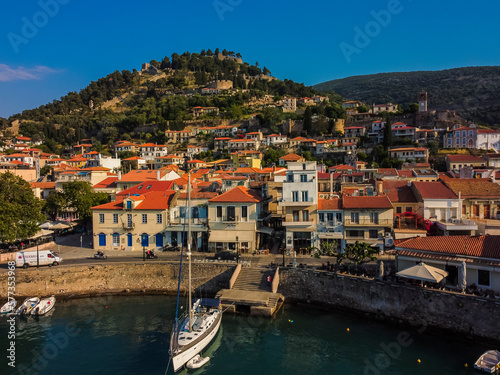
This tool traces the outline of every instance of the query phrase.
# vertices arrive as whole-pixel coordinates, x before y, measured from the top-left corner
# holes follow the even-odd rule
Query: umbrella
[[[466,288],[467,284],[466,279],[466,265],[465,261],[462,261],[462,281],[461,285],[462,289],[462,292],[465,293]]]
[[[54,232],[55,231],[44,229],[40,229],[36,234],[29,238],[30,239],[35,239],[46,236],[52,235]]]
[[[70,225],[63,222],[57,222],[57,223],[51,226],[50,229],[53,230],[60,230],[67,229],[71,227]]]
[[[49,229],[53,224],[53,222],[47,221],[39,225],[39,228],[45,229]]]
[[[448,272],[435,267],[430,266],[422,262],[419,264],[414,266],[398,272],[396,275],[402,277],[419,280],[431,282],[438,283],[448,276]]]

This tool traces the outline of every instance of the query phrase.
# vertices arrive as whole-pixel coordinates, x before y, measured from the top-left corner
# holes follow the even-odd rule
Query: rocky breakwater
[[[83,266],[77,267],[55,267],[39,269],[15,269],[15,295],[19,297],[56,295],[62,297],[70,297],[89,296],[106,293],[176,293],[179,275],[179,267],[175,264],[117,264],[115,265]],[[220,289],[228,287],[230,278],[235,266],[211,264],[194,264],[192,268],[192,288],[210,295],[217,293]],[[8,296],[7,273],[2,273],[0,278],[4,280],[0,284],[0,296]],[[182,273],[181,286],[181,291],[187,291],[187,269]]]

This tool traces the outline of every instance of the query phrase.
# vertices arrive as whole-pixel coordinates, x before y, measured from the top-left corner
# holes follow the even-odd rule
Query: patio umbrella
[[[417,265],[398,272],[396,275],[402,277],[424,281],[438,283],[448,276],[448,272],[435,267],[430,266],[422,262]]]
[[[49,221],[47,221],[39,225],[39,228],[45,229],[49,229],[53,224],[53,222]]]
[[[35,239],[46,236],[52,235],[54,232],[55,231],[44,229],[40,229],[36,234],[29,238],[30,239]]]
[[[465,261],[462,261],[462,283],[461,281],[462,292],[465,293],[466,288],[467,284],[466,279],[466,265]]]
[[[70,225],[63,222],[57,222],[57,223],[51,226],[50,229],[53,230],[60,230],[67,229],[71,227]]]

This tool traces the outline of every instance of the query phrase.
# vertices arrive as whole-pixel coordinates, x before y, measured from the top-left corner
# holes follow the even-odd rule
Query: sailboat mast
[[[192,296],[191,273],[191,184],[190,179],[191,181],[191,174],[189,170],[188,177],[188,184],[187,188],[188,204],[187,214],[188,226],[187,247],[188,265],[188,295],[189,317],[189,332],[191,332],[192,326],[192,317],[193,313],[192,308]]]

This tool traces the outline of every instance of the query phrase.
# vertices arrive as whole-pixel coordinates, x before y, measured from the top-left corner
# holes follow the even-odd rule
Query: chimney
[[[383,183],[380,179],[378,182],[377,180],[377,193],[378,195],[382,195],[383,191]]]
[[[121,180],[122,174],[122,172],[120,171],[118,171],[118,180]]]
[[[157,179],[159,182],[160,178],[160,171],[158,168],[157,173]]]

